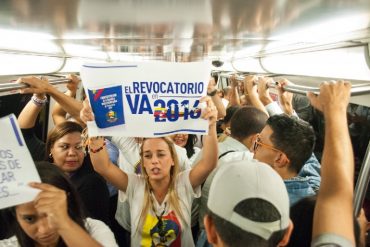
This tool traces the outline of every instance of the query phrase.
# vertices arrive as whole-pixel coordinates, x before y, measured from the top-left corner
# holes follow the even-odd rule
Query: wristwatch
[[[217,89],[215,89],[209,93],[207,91],[207,95],[210,96],[215,96],[217,92]]]

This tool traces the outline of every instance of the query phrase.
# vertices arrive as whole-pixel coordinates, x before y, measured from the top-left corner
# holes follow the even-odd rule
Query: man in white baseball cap
[[[249,246],[284,246],[288,243],[293,227],[292,223],[289,218],[289,200],[286,188],[282,179],[269,165],[253,160],[244,160],[231,163],[226,166],[220,167],[215,176],[211,185],[208,200],[208,212],[204,218],[204,223],[209,243],[216,247],[226,246],[230,247]]]

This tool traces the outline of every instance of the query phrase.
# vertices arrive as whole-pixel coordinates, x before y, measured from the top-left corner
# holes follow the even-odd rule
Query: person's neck
[[[296,177],[298,175],[297,172],[291,171],[288,169],[283,169],[279,172],[278,172],[284,181],[285,180],[290,179]]]
[[[244,138],[245,139],[238,138],[234,136],[230,135],[230,137],[231,137],[243,144],[245,147],[246,145],[246,147],[249,151],[253,143],[253,137],[251,136]]]
[[[149,182],[151,186],[151,188],[155,197],[158,202],[159,203],[161,204],[165,198],[165,197],[167,194],[169,188],[170,182],[170,178],[169,176],[161,180],[150,180]]]

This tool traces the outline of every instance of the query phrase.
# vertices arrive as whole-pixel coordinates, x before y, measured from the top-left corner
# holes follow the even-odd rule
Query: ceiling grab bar
[[[369,181],[370,179],[370,140],[368,145],[366,153],[364,157],[360,172],[357,181],[355,189],[354,200],[354,214],[357,218],[359,216],[367,190]]]
[[[0,83],[0,93],[2,92],[6,92],[27,88],[28,86],[27,84],[23,83],[11,82],[13,83]],[[71,82],[71,80],[69,79],[63,78],[59,78],[57,79],[50,79],[48,80],[51,85],[57,85]]]
[[[293,85],[287,85],[283,87],[285,91],[297,94],[306,95],[307,92],[312,92],[316,94],[319,94],[320,88],[318,87],[313,87],[297,85]],[[351,96],[356,96],[369,94],[370,92],[370,83],[366,83],[368,84],[362,84],[352,85],[351,92]],[[277,86],[277,82],[273,82],[275,83],[268,83],[268,87],[271,88],[276,88]],[[238,75],[236,77],[237,80],[242,81],[244,80],[244,76]],[[231,74],[221,74],[220,76],[224,77],[229,78],[233,75]],[[256,81],[255,84],[257,83]]]

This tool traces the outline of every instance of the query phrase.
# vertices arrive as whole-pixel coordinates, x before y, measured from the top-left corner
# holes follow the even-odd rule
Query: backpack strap
[[[222,153],[218,158],[218,160],[229,153],[234,152],[236,151],[234,150],[229,150],[229,151]]]

